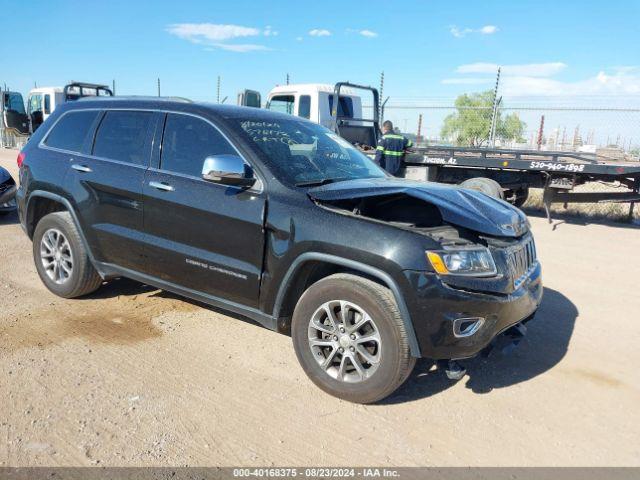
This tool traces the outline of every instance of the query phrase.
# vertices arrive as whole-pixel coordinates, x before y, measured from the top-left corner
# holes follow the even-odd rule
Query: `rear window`
[[[84,143],[99,112],[95,111],[73,111],[65,114],[54,126],[46,138],[44,144],[50,147],[57,148],[74,152],[81,152]]]
[[[96,135],[93,151],[93,155],[104,158],[116,160],[137,165],[148,165],[148,155],[145,148],[147,137],[148,127],[153,115],[153,112],[133,111],[108,111],[101,122]]]

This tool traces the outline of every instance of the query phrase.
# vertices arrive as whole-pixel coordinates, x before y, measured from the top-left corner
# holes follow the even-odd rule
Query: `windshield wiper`
[[[327,178],[309,181],[295,183],[295,187],[299,187],[320,186],[341,181],[349,180],[349,178],[343,178]]]

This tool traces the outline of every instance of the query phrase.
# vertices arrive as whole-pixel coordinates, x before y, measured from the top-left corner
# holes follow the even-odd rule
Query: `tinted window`
[[[55,125],[45,140],[45,144],[51,147],[58,148],[75,152],[80,152],[90,130],[99,112],[95,111],[76,111],[65,114]]]
[[[148,127],[152,118],[153,112],[127,111],[108,111],[105,115],[100,124],[96,137],[93,150],[93,155],[100,157],[121,161],[138,165],[148,165],[148,153],[145,149]]]
[[[221,154],[238,154],[221,134],[207,122],[192,116],[175,114],[168,114],[164,131],[162,150],[161,168],[173,172],[201,177],[203,164],[206,157]]]
[[[44,97],[44,112],[45,114],[49,114],[51,113],[50,104],[50,100],[51,98],[49,94],[46,94]]]
[[[310,106],[311,100],[310,96],[306,95],[304,95],[299,97],[299,111],[298,115],[303,118],[309,119],[310,117]]]
[[[11,111],[23,114],[25,113],[25,110],[22,95],[18,93],[8,93],[4,95],[5,101],[5,108],[7,111]]]

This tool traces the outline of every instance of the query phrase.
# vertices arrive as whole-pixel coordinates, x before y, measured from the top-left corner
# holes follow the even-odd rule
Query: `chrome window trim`
[[[212,126],[232,147],[238,155],[253,171],[260,185],[259,191],[253,187],[246,189],[257,193],[263,193],[265,183],[262,176],[254,166],[245,157],[236,146],[223,131],[212,122],[203,116],[189,112],[183,112],[167,109],[139,108],[130,108],[118,107],[116,108],[106,107],[104,108],[79,108],[70,110],[63,113],[53,124],[47,131],[38,144],[38,148],[54,151],[71,155],[80,155],[95,160],[111,162],[124,165],[138,167],[170,175],[176,175],[192,179],[196,179],[206,182],[202,177],[193,176],[153,167],[150,165],[139,165],[115,159],[106,158],[59,148],[46,145],[45,141],[58,123],[65,116],[74,112],[89,111],[107,112],[110,111],[137,111],[168,114],[168,113],[185,115],[200,119]],[[161,162],[162,147],[162,142],[160,145],[160,160]],[[211,185],[215,182],[207,182]],[[229,188],[228,184],[223,187]]]

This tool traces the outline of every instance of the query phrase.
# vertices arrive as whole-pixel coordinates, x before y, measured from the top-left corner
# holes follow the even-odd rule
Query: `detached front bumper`
[[[456,288],[442,282],[436,274],[427,272],[406,271],[405,275],[411,286],[413,298],[409,299],[411,316],[422,356],[434,359],[461,359],[475,356],[492,342],[495,337],[519,322],[531,319],[539,306],[543,292],[540,263],[536,263],[530,274],[514,292],[507,294],[489,293]]]

